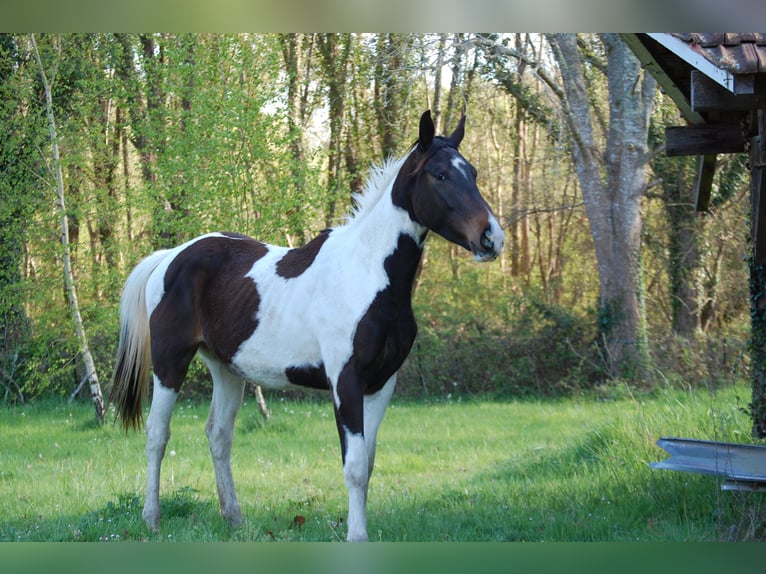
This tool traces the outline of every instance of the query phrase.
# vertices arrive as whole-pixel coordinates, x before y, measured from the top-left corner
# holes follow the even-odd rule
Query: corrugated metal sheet
[[[749,74],[766,73],[766,33],[676,33],[672,35],[687,43],[691,48],[704,57],[717,67],[735,74]]]
[[[715,475],[723,478],[722,489],[727,490],[766,490],[766,446],[751,445],[669,437],[662,437],[656,443],[672,456],[664,461],[650,463],[651,468]]]

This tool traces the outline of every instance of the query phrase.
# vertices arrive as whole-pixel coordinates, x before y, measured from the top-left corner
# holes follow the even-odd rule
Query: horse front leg
[[[368,484],[372,474],[374,465],[376,448],[377,435],[379,427],[392,396],[396,383],[396,374],[394,374],[378,392],[364,397],[364,433],[368,456]]]
[[[348,529],[347,541],[367,541],[366,504],[369,475],[369,452],[365,441],[364,426],[364,394],[357,378],[341,374],[334,393],[335,413],[341,446],[344,479],[347,487],[349,499],[347,525]]]

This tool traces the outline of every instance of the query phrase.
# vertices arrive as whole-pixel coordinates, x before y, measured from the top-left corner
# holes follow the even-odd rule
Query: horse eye
[[[447,176],[442,172],[437,172],[435,175],[438,181],[445,181],[447,178]]]

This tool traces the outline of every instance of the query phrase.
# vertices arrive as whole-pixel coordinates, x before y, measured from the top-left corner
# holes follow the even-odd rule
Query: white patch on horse
[[[170,435],[170,421],[178,393],[172,389],[165,387],[155,375],[154,378],[152,406],[146,423],[147,488],[145,502],[142,513],[142,517],[149,527],[156,530],[158,528],[160,515],[159,498],[160,472],[161,463]]]
[[[469,179],[467,171],[466,172],[467,163],[464,159],[458,156],[454,156],[451,161],[452,166],[457,170],[467,179]]]
[[[409,153],[400,158],[388,158],[383,164],[379,165],[373,166],[367,178],[362,192],[353,194],[354,204],[351,211],[346,218],[346,224],[350,223],[354,220],[359,220],[369,213],[382,197],[390,192],[390,190],[399,171],[409,155]]]
[[[368,452],[365,442],[365,437],[360,434],[352,434],[344,426],[346,450],[343,471],[349,497],[347,541],[366,541],[368,538],[366,524],[366,513],[365,509],[369,476]]]
[[[504,243],[504,232],[494,215],[490,213],[489,218],[489,238],[495,247],[496,253],[501,253]],[[490,255],[484,255],[480,253],[474,254],[474,259],[479,262],[494,259],[494,256]]]

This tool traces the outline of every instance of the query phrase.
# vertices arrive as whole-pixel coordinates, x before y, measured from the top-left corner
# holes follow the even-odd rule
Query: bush
[[[399,392],[409,395],[489,394],[495,396],[556,396],[591,384],[596,373],[583,358],[590,352],[595,335],[595,320],[589,316],[580,316],[562,307],[546,305],[536,301],[516,301],[516,308],[509,326],[504,329],[482,325],[474,319],[469,330],[460,326],[455,330],[444,329],[427,322],[421,326],[415,345],[399,376]]]
[[[689,388],[707,388],[714,390],[724,385],[741,381],[748,376],[749,361],[746,339],[728,336],[702,335],[693,339],[677,336],[671,332],[654,338],[650,342],[654,369],[657,374],[656,383],[672,387]]]
[[[413,397],[424,396],[445,397],[479,395],[502,397],[550,397],[595,390],[598,394],[611,393],[624,382],[612,379],[597,345],[598,332],[595,312],[582,314],[561,306],[546,304],[532,298],[522,296],[509,301],[507,326],[485,323],[473,316],[450,321],[442,314],[437,321],[429,320],[428,308],[422,309],[419,334],[410,356],[400,372],[397,393]],[[740,382],[748,376],[747,338],[736,335],[702,335],[690,340],[668,332],[650,337],[649,344],[652,364],[648,378],[630,383],[633,391],[651,392],[656,387],[717,389],[725,385]]]

